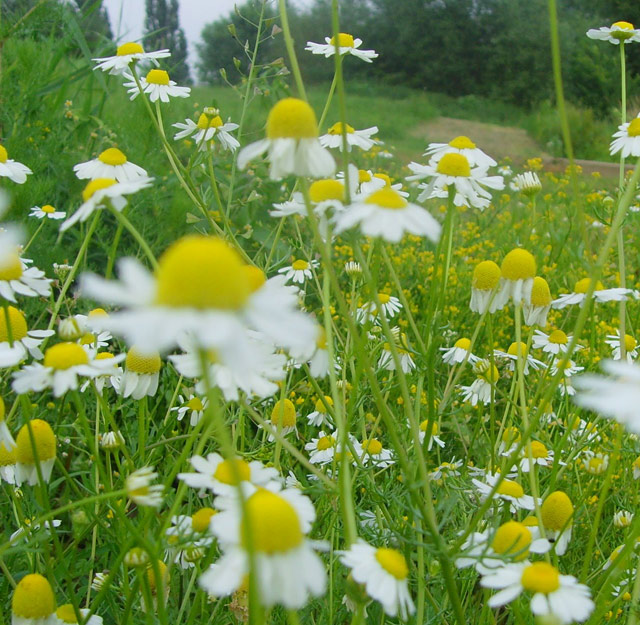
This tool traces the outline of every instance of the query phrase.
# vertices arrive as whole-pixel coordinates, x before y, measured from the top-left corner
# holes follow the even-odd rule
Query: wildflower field
[[[640,42],[640,31],[624,20],[588,31],[592,45],[618,47],[622,118],[610,130],[609,154],[620,161],[619,178],[585,174],[575,163],[559,173],[547,171],[536,153],[524,162],[498,162],[466,135],[417,147],[408,127],[434,114],[422,100],[386,99],[378,106],[352,94],[342,65],[377,62],[375,34],[341,32],[339,2],[332,1],[333,29],[324,40],[294,47],[283,0],[277,27],[261,14],[245,53],[255,61],[263,37],[283,36],[289,56],[268,65],[254,64],[240,86],[213,89],[175,84],[165,69],[171,50],[148,50],[135,41],[97,52],[70,26],[65,35],[82,52],[68,58],[58,53],[59,40],[4,36],[0,52],[0,625],[306,623],[565,624],[636,623],[640,610],[638,487],[640,483],[640,328],[640,214],[640,113],[627,111],[625,53]],[[326,89],[304,87],[304,55],[320,55],[336,72]],[[569,124],[558,79],[558,107],[567,155],[572,158]]]

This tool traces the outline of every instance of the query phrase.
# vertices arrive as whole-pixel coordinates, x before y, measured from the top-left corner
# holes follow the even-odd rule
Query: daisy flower
[[[542,520],[547,538],[555,545],[555,553],[560,556],[565,554],[572,535],[572,527],[574,511],[573,503],[566,493],[562,491],[555,491],[547,496],[542,503],[540,510]]]
[[[6,426],[5,418],[6,410],[4,401],[0,395],[0,443],[4,444],[6,450],[12,450],[15,448],[16,444],[7,425]]]
[[[12,159],[9,159],[7,150],[4,146],[0,145],[0,177],[7,177],[16,184],[23,184],[26,180],[27,176],[33,173],[28,167]]]
[[[530,303],[525,302],[523,306],[524,320],[525,325],[538,325],[544,328],[547,324],[547,317],[551,307],[552,299],[547,281],[543,277],[535,276],[531,292]]]
[[[18,395],[30,391],[41,392],[47,388],[51,388],[55,397],[60,397],[69,390],[74,390],[78,388],[78,376],[91,378],[110,373],[115,374],[115,365],[123,359],[124,355],[106,359],[93,358],[79,344],[68,342],[63,342],[48,348],[45,352],[43,362],[28,365],[13,374],[12,388]]]
[[[638,456],[634,461],[632,464],[632,469],[633,479],[636,480],[640,479],[640,456]]]
[[[388,449],[384,449],[382,444],[377,438],[370,438],[363,441],[362,446],[363,454],[362,459],[364,464],[372,463],[374,465],[379,468],[385,468],[394,464],[395,463],[392,452]]]
[[[354,198],[352,203],[345,211],[334,216],[335,232],[338,234],[359,225],[363,235],[373,237],[380,237],[388,242],[399,243],[405,233],[421,236],[425,236],[435,243],[440,239],[441,225],[428,211],[416,204],[410,203],[396,191],[390,188],[383,188],[366,197],[362,196]]]
[[[389,175],[381,171],[375,173],[371,170],[354,170],[353,182],[356,182],[356,186],[362,196],[366,196],[380,189],[389,188],[398,192],[401,196],[405,198],[409,197],[409,193],[402,190],[402,183],[393,183]],[[339,178],[343,172],[339,172]],[[349,182],[352,182],[351,177]]]
[[[297,259],[292,262],[291,266],[282,268],[277,273],[283,274],[287,282],[291,281],[300,284],[304,284],[305,280],[313,278],[313,269],[315,269],[319,266],[319,262],[315,260],[307,261],[303,259]]]
[[[310,457],[309,461],[313,464],[325,465],[333,462],[336,449],[336,440],[334,436],[321,431],[319,433],[317,438],[313,438],[310,442],[305,444],[305,450],[310,453]]]
[[[509,456],[519,444],[521,440],[521,432],[516,426],[510,426],[505,428],[502,434],[500,444],[498,449],[498,453],[503,456]]]
[[[422,156],[430,157],[431,163],[437,163],[444,155],[452,153],[458,153],[465,157],[471,167],[480,167],[487,168],[498,165],[496,161],[477,147],[475,143],[466,136],[459,136],[447,143],[430,143]]]
[[[613,523],[615,527],[620,529],[629,527],[633,519],[634,514],[624,510],[620,510],[614,513],[613,519]]]
[[[126,398],[131,397],[136,400],[146,396],[154,396],[157,392],[162,361],[158,352],[146,353],[133,346],[126,354],[124,371],[112,381],[116,392]]]
[[[329,372],[329,357],[327,347],[326,333],[323,327],[318,327],[315,350],[308,362],[310,370],[311,376],[315,378],[323,378],[327,376]],[[336,370],[339,370],[339,362],[333,362],[334,366]]]
[[[205,397],[201,398],[194,394],[190,394],[189,397],[179,396],[179,405],[171,409],[172,412],[177,412],[177,420],[180,421],[188,414],[190,415],[190,425],[195,426],[199,422],[208,406],[208,399]]]
[[[51,280],[45,277],[44,272],[34,266],[30,267],[32,261],[21,257],[16,247],[11,253],[7,253],[4,262],[0,263],[0,297],[11,302],[16,303],[16,295],[31,297],[48,297],[51,292]]]
[[[320,427],[326,425],[332,429],[334,428],[329,412],[329,408],[332,408],[334,404],[333,399],[329,396],[325,396],[316,400],[315,405],[315,410],[308,414],[306,417],[308,424],[316,427]]]
[[[0,439],[0,481],[4,481],[9,484],[14,485],[16,484],[15,477],[15,471],[17,459],[15,446],[11,446],[7,447],[4,442]],[[3,422],[0,422],[1,426]]]
[[[540,330],[535,330],[533,338],[533,345],[534,349],[542,349],[543,352],[558,356],[566,353],[569,345],[572,339],[572,335],[567,335],[563,330],[555,329],[548,335]],[[574,351],[582,349],[583,345],[575,344]]]
[[[313,182],[309,187],[309,198],[314,214],[320,219],[321,235],[326,233],[326,215],[331,210],[337,213],[345,210],[345,188],[342,181],[334,179],[321,179]],[[273,217],[284,217],[294,215],[307,216],[307,209],[302,193],[294,192],[291,200],[273,205],[274,209],[269,214]],[[356,186],[352,184],[352,193],[355,193]]]
[[[488,312],[493,313],[503,308],[506,303],[500,295],[499,292],[501,273],[500,267],[493,261],[482,261],[476,265],[473,272],[471,294],[471,298],[469,306],[471,311],[481,314]]]
[[[128,42],[117,47],[117,51],[115,56],[97,58],[91,59],[98,63],[94,70],[98,69],[103,71],[107,71],[111,74],[117,75],[122,74],[127,70],[132,62],[149,61],[158,66],[158,59],[170,57],[170,51],[166,49],[150,52],[145,52],[142,46],[138,43],[132,42]]]
[[[455,189],[454,206],[472,206],[483,210],[490,205],[491,194],[485,187],[496,190],[504,189],[504,182],[502,176],[488,176],[486,167],[472,167],[468,159],[462,154],[458,152],[448,152],[436,161],[432,159],[428,165],[421,165],[415,162],[409,163],[409,169],[414,173],[406,179],[410,181],[431,178],[430,182],[417,185],[423,190],[417,198],[420,202],[433,198],[440,198],[447,197],[449,188]]]
[[[359,538],[349,549],[340,553],[340,561],[351,570],[351,575],[357,583],[364,584],[368,595],[373,599],[380,602],[386,614],[393,617],[399,615],[401,619],[405,620],[416,611],[408,587],[409,568],[404,556],[400,551],[387,547],[375,548]]]
[[[358,58],[363,61],[371,63],[373,59],[379,56],[374,50],[361,50],[359,49],[362,44],[362,40],[347,33],[339,33],[337,42],[340,55],[350,54]],[[323,55],[328,58],[334,55],[336,50],[336,44],[335,37],[325,37],[325,45],[308,41],[305,50],[317,55]]]
[[[177,564],[182,569],[195,568],[195,562],[204,556],[206,548],[213,543],[214,538],[209,529],[211,519],[217,512],[214,508],[206,507],[199,510],[191,516],[185,515],[174,516],[171,520],[172,526],[167,529],[166,534],[169,546],[165,557]]]
[[[440,351],[444,352],[442,356],[444,362],[452,366],[467,361],[472,365],[481,359],[470,352],[471,342],[468,338],[460,338],[455,343],[453,347],[449,348],[440,347]]]
[[[613,155],[619,152],[622,158],[627,158],[630,156],[636,157],[640,156],[640,112],[637,117],[631,121],[623,124],[618,127],[618,131],[613,135],[614,139],[610,145],[610,154]]]
[[[591,282],[591,278],[585,278],[576,282],[574,288],[574,293],[562,294],[557,299],[552,301],[552,307],[556,309],[562,309],[568,306],[577,304],[582,305],[586,299],[586,294],[590,287]],[[612,301],[618,301],[627,300],[632,293],[631,289],[616,287],[618,288],[605,289],[602,283],[598,280],[593,296],[594,300],[600,303]]]
[[[563,365],[563,358],[556,358],[552,364],[550,371],[552,375],[556,375],[561,369],[565,378],[569,378],[580,372],[584,370],[584,367],[576,365],[575,361],[569,360]]]
[[[533,440],[524,447],[521,452],[522,458],[519,465],[521,471],[525,473],[529,472],[531,468],[531,461],[534,465],[548,467],[552,466],[554,461],[554,454],[553,450],[549,450],[543,443]],[[530,449],[532,459],[530,462],[529,453]]]
[[[89,161],[76,164],[73,169],[77,178],[94,180],[99,179],[111,179],[121,183],[132,182],[142,179],[148,179],[147,171],[141,167],[129,161],[123,152],[117,148],[113,147],[101,152],[98,157]]]
[[[46,578],[38,574],[27,574],[20,581],[14,589],[11,604],[11,619],[12,625],[51,625],[55,624],[56,600],[51,585]]]
[[[15,482],[18,486],[25,482],[31,485],[36,485],[39,481],[37,464],[39,466],[44,483],[48,483],[55,463],[56,453],[56,438],[49,424],[45,421],[38,419],[31,419],[28,424],[23,425],[16,438],[16,449]]]
[[[221,511],[210,520],[211,530],[218,540],[223,556],[199,577],[199,585],[209,594],[217,597],[231,594],[243,585],[249,570],[249,554],[246,548],[247,534],[250,533],[255,563],[255,573],[260,603],[266,607],[281,605],[290,610],[301,609],[310,597],[321,596],[325,591],[327,577],[324,564],[314,550],[315,544],[306,537],[315,518],[315,511],[312,502],[296,488],[283,490],[277,493],[251,487],[243,506],[234,498],[216,499],[216,505]]]
[[[152,484],[153,480],[159,476],[153,469],[153,467],[143,467],[128,475],[125,482],[125,487],[128,496],[136,505],[159,508],[162,505],[164,486],[160,484]]]
[[[609,464],[609,456],[600,452],[596,453],[591,450],[585,450],[583,453],[582,466],[585,471],[593,475],[599,475],[605,472]]]
[[[56,625],[77,625],[79,621],[74,608],[71,603],[61,605],[57,608],[55,613]],[[103,619],[101,616],[93,614],[89,616],[91,610],[79,608],[78,610],[80,614],[83,625],[103,625]]]
[[[76,223],[86,221],[93,212],[100,209],[104,209],[108,204],[120,213],[126,205],[127,201],[124,196],[132,194],[152,185],[153,179],[146,177],[139,177],[134,180],[126,182],[118,182],[112,178],[100,178],[89,181],[82,193],[83,203],[74,214],[61,224],[60,231],[64,232]]]
[[[511,298],[515,305],[523,304],[530,304],[534,280],[536,273],[536,262],[532,254],[526,250],[521,248],[516,248],[508,253],[503,260],[501,266],[501,282],[500,299],[506,303]]]
[[[589,38],[597,40],[607,41],[615,45],[626,44],[634,42],[640,42],[640,30],[634,28],[633,24],[623,21],[614,22],[610,27],[602,27],[598,29],[589,29],[586,34]]]
[[[581,622],[586,620],[596,606],[591,599],[590,589],[585,585],[579,583],[574,576],[560,574],[554,566],[545,562],[523,562],[508,564],[482,577],[480,584],[484,587],[501,590],[489,599],[488,605],[494,609],[509,603],[521,595],[524,590],[533,594],[530,605],[533,615],[551,618],[565,625],[576,621]]]
[[[534,501],[533,497],[526,495],[523,488],[518,482],[508,479],[503,479],[497,490],[492,496],[494,500],[508,502],[511,510],[515,515],[518,509],[534,510]],[[483,501],[489,496],[499,478],[499,474],[498,473],[485,475],[486,482],[482,482],[474,478],[472,482],[478,490]]]
[[[486,405],[490,403],[492,385],[496,384],[499,379],[499,372],[496,366],[491,364],[487,359],[479,360],[474,364],[473,369],[477,376],[476,380],[469,386],[459,386],[462,393],[462,401],[469,402],[472,406],[476,406],[479,402]]]
[[[366,151],[370,150],[377,141],[371,137],[378,132],[378,127],[375,126],[361,130],[356,130],[348,124],[346,126],[347,148],[349,152],[354,146]],[[343,148],[343,131],[342,122],[337,122],[327,130],[327,134],[320,136],[319,140],[322,146],[326,148],[338,148],[341,152]]]
[[[335,162],[329,151],[319,143],[317,121],[314,111],[305,101],[294,98],[285,98],[277,103],[269,113],[266,126],[267,138],[244,147],[238,154],[238,167],[243,170],[249,162],[267,151],[270,164],[270,179],[279,179],[288,175],[305,176],[315,178],[327,178],[335,172]]]
[[[533,196],[540,192],[542,188],[542,185],[537,173],[531,171],[527,171],[516,175],[510,184],[511,189],[519,192],[527,196]]]
[[[625,354],[627,362],[630,363],[634,361],[638,354],[638,344],[635,338],[631,335],[625,334],[624,338]],[[612,356],[613,360],[621,360],[621,345],[619,328],[614,335],[607,335],[605,342],[608,345],[612,348]]]
[[[66,212],[60,211],[56,211],[54,207],[48,204],[41,207],[35,206],[30,209],[29,217],[34,217],[38,219],[45,219],[58,220],[62,219],[66,217]]]
[[[171,80],[167,72],[159,69],[151,69],[146,76],[139,78],[140,88],[131,74],[124,73],[124,78],[128,81],[123,84],[128,91],[131,100],[135,99],[141,93],[145,93],[149,95],[149,99],[152,103],[160,100],[161,102],[168,103],[171,97],[175,97],[186,98],[190,96],[191,89],[188,87],[177,86],[177,83]]]
[[[54,330],[29,330],[24,313],[13,306],[0,307],[0,369],[14,366],[25,360],[29,354],[36,359],[41,359],[43,355],[39,347],[44,339],[54,334]]]
[[[429,437],[428,445],[427,450],[430,451],[432,447],[434,442],[440,447],[443,448],[445,447],[445,443],[439,436],[439,427],[437,422],[433,421],[431,427],[431,433]],[[425,419],[420,423],[419,430],[419,439],[421,444],[424,444],[425,437],[427,436],[427,432],[429,425],[429,419]]]
[[[399,358],[401,370],[405,373],[411,372],[416,366],[410,351],[406,335],[401,332],[395,341],[395,347]],[[390,371],[396,371],[396,364],[391,347],[390,342],[385,342],[378,362],[378,368],[384,369]]]
[[[391,319],[402,309],[402,305],[399,299],[386,293],[378,293],[378,298],[385,318]],[[376,302],[369,302],[357,308],[356,315],[356,320],[362,324],[377,321],[378,313]]]
[[[279,400],[275,403],[271,412],[270,423],[274,431],[284,436],[292,432],[296,431],[296,424],[297,416],[295,407],[292,401],[285,398]],[[269,441],[275,440],[272,434],[269,434]]]
[[[530,369],[537,370],[545,365],[544,363],[532,357],[528,352],[527,345],[522,342],[513,342],[508,349],[507,352],[500,350],[494,350],[494,356],[498,358],[507,360],[507,369],[512,372],[514,372],[518,370],[517,364],[519,359],[523,359],[523,374],[528,375]]]
[[[110,431],[100,436],[100,446],[104,449],[110,450],[114,450],[124,446],[125,440],[122,434],[118,431]]]
[[[462,460],[456,460],[454,458],[449,462],[443,462],[433,470],[429,472],[429,478],[439,484],[447,478],[452,477],[459,476],[460,472],[459,470],[464,464]]]
[[[192,137],[194,142],[199,150],[205,150],[213,146],[217,140],[224,149],[234,152],[240,145],[237,139],[230,134],[239,128],[238,124],[230,122],[223,122],[218,110],[208,106],[199,117],[197,123],[187,117],[184,123],[174,123],[173,127],[179,130],[174,136],[175,141],[188,137]]]

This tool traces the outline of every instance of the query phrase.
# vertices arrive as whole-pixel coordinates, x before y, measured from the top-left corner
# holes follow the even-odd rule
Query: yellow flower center
[[[519,431],[516,427],[510,426],[512,427],[507,427],[504,431],[502,435],[502,440],[505,444],[510,445],[517,442],[521,440],[521,435]]]
[[[82,346],[78,344],[70,342],[62,342],[47,349],[44,356],[44,366],[52,368],[56,370],[66,370],[74,366],[85,365],[89,362],[88,356]]]
[[[467,136],[458,136],[449,142],[449,146],[458,149],[476,149],[476,144],[471,141]]]
[[[531,592],[548,594],[560,589],[559,572],[555,567],[545,562],[535,562],[524,569],[521,580],[522,587]]]
[[[383,447],[380,441],[374,438],[363,441],[362,446],[363,450],[367,453],[371,455],[377,455],[381,453],[383,449]]]
[[[324,398],[319,398],[315,403],[315,411],[322,413],[327,413],[327,405],[331,407],[333,406],[333,402],[332,398],[328,396],[324,396]]]
[[[122,165],[127,162],[127,159],[123,152],[116,148],[109,148],[103,151],[98,157],[98,158],[102,163],[113,166]]]
[[[520,498],[524,496],[524,491],[522,486],[516,482],[511,480],[505,479],[500,485],[497,491],[498,494],[504,495],[516,498]]]
[[[371,181],[372,177],[370,173],[366,170],[364,170],[360,169],[358,173],[359,177],[359,183],[367,182]]]
[[[542,307],[550,305],[552,300],[548,283],[544,278],[536,276],[534,279],[531,295],[531,305],[538,307]]]
[[[343,127],[342,122],[338,122],[331,126],[328,130],[328,134],[335,135],[341,135],[343,131]],[[355,129],[351,126],[349,124],[345,124],[346,132],[348,134],[354,133]]]
[[[316,348],[322,350],[326,350],[327,346],[326,333],[325,329],[319,325],[318,330],[318,336],[316,340]]]
[[[622,41],[631,38],[633,35],[634,26],[630,23],[625,21],[619,21],[612,24],[612,28],[616,27],[622,30],[614,30],[610,33],[612,37]]]
[[[472,280],[472,287],[478,290],[491,290],[497,288],[501,275],[501,271],[498,265],[492,261],[482,261],[474,268]]]
[[[169,575],[167,565],[161,561],[157,561],[157,566],[160,577],[160,583],[161,589],[165,589],[169,581]],[[147,571],[147,576],[149,584],[149,588],[153,596],[156,595],[158,590],[158,586],[154,569],[154,567],[149,564]]]
[[[338,38],[338,47],[354,47],[354,37],[347,33],[339,33]],[[331,37],[330,44],[335,46],[335,37]]]
[[[151,69],[148,73],[146,77],[146,81],[150,84],[156,84],[166,86],[168,86],[170,81],[169,75],[166,71],[157,69]]]
[[[0,163],[5,163],[8,159],[8,153],[5,147],[1,145],[0,146]]]
[[[591,282],[591,278],[583,278],[575,283],[574,289],[574,293],[587,293],[590,287]],[[605,289],[601,281],[597,281],[595,289],[596,291]]]
[[[395,549],[385,548],[378,548],[375,553],[375,558],[385,571],[398,580],[405,580],[408,576],[408,567],[404,555]]]
[[[297,271],[305,270],[309,268],[309,264],[307,261],[300,259],[296,260],[292,263],[292,268]]]
[[[19,310],[12,306],[5,308],[0,308],[0,343],[9,342],[10,338],[14,341],[20,341],[26,337],[28,329],[24,314]],[[4,416],[4,405],[3,409],[0,413]],[[7,325],[7,313],[9,322]]]
[[[539,458],[547,458],[548,454],[548,451],[545,445],[538,441],[532,441],[530,444],[531,454],[534,459]]]
[[[249,531],[252,539],[252,546],[256,551],[270,554],[287,552],[299,546],[303,540],[301,525],[296,510],[288,501],[276,494],[261,488],[247,500],[242,528],[242,540],[243,546],[247,547],[247,535]]]
[[[53,206],[49,205],[43,205],[41,209],[43,213],[51,214],[55,212],[55,208]]]
[[[392,182],[390,177],[387,174],[380,172],[376,173],[375,173],[373,177],[383,180],[385,183],[385,187],[390,187]]]
[[[271,422],[274,427],[280,426],[284,428],[289,427],[294,427],[296,422],[296,413],[294,405],[289,399],[283,399],[277,401],[273,408],[271,415]]]
[[[99,178],[89,182],[86,186],[82,193],[83,200],[87,202],[97,191],[105,189],[114,185],[118,182],[114,179],[103,178]]]
[[[225,460],[219,463],[213,475],[213,478],[225,484],[234,486],[243,481],[249,481],[251,476],[251,470],[249,464],[240,459],[234,459],[232,460]]]
[[[335,445],[335,439],[332,435],[328,435],[318,439],[316,447],[317,451],[323,451],[329,449]]]
[[[625,21],[619,21],[612,24],[612,27],[617,27],[621,29],[628,30],[633,30],[634,28],[633,24]]]
[[[495,365],[492,366],[488,363],[487,363],[477,372],[479,377],[492,384],[498,383],[499,378],[499,371]]]
[[[295,98],[285,98],[277,103],[271,110],[267,119],[267,135],[268,139],[289,138],[300,139],[313,138],[318,136],[317,120],[314,111],[305,101]]]
[[[245,265],[243,268],[249,283],[249,287],[250,293],[253,293],[259,289],[267,280],[266,275],[261,269],[253,265]]]
[[[142,46],[138,43],[132,42],[127,43],[123,44],[117,48],[117,56],[124,56],[134,54],[143,54],[144,50]]]
[[[39,461],[42,462],[56,457],[56,438],[51,428],[47,422],[39,419],[32,419],[30,422],[31,432],[33,436],[33,442]],[[16,461],[23,464],[35,464],[31,436],[29,430],[29,425],[25,424],[20,430],[16,439]]]
[[[43,619],[48,617],[54,613],[56,609],[56,603],[52,588],[47,579],[41,575],[37,574],[28,574],[19,582],[14,591],[12,599],[12,613],[16,616],[26,619]]]
[[[437,423],[435,422],[434,421],[432,425],[431,436],[435,436],[438,435],[439,428]],[[430,420],[426,419],[420,423],[420,430],[424,432],[426,432],[428,427],[428,423],[429,421]]]
[[[161,358],[157,352],[152,354],[144,354],[140,352],[134,347],[132,347],[127,354],[125,362],[127,370],[131,371],[138,374],[154,374],[159,372],[162,364]]]
[[[601,472],[604,463],[604,459],[596,456],[588,460],[586,464],[586,467],[590,472],[597,473]]]
[[[0,267],[0,281],[6,281],[17,280],[23,275],[23,268],[19,256],[16,252],[10,258],[8,262]]]
[[[514,281],[534,278],[536,273],[536,261],[531,253],[524,249],[519,248],[511,251],[504,258],[501,266],[502,276],[506,279]]]
[[[531,515],[527,517],[522,521],[522,524],[528,527],[536,527],[538,526],[538,522],[537,518],[533,515]]]
[[[72,603],[61,605],[56,611],[56,617],[65,623],[69,623],[72,624],[78,622]]]
[[[459,338],[454,345],[455,348],[465,349],[463,350],[469,351],[469,350],[471,346],[471,341],[467,338]]]
[[[570,498],[562,491],[555,491],[548,496],[544,501],[541,507],[541,515],[544,526],[548,529],[554,531],[559,531],[568,526],[574,511],[574,508]]]
[[[4,443],[0,442],[0,467],[15,465],[17,458],[15,447],[10,450],[4,445]]]
[[[549,343],[566,345],[568,342],[568,337],[562,330],[556,329],[549,335],[548,340]]]
[[[4,401],[1,396],[0,399],[0,421],[1,423],[4,419],[5,415],[5,405]]]
[[[217,308],[231,310],[236,310],[242,307],[251,293],[251,284],[248,273],[238,253],[230,247],[221,239],[214,237],[191,235],[182,238],[170,246],[159,259],[159,265],[156,271],[157,286],[156,299],[157,304],[172,307],[187,307],[199,309]]]
[[[629,352],[634,351],[637,345],[637,342],[634,337],[631,336],[625,333],[624,342],[626,352]]]
[[[499,527],[495,534],[491,545],[494,551],[499,554],[512,555],[518,553],[516,560],[521,560],[526,558],[528,554],[528,548],[532,541],[532,535],[528,528],[521,523],[514,521],[508,521]]]
[[[365,203],[375,205],[382,208],[395,210],[405,208],[407,205],[407,201],[396,191],[390,188],[384,188],[376,191],[366,198]]]
[[[437,167],[437,172],[443,175],[455,177],[470,177],[470,167],[469,162],[466,157],[459,153],[446,153],[439,161]]]
[[[209,128],[218,128],[223,125],[223,121],[219,115],[211,116],[202,113],[199,117],[197,124],[198,128],[205,130]]]
[[[382,305],[387,304],[390,300],[390,295],[389,295],[385,293],[378,293],[378,297]]]
[[[640,118],[634,118],[630,123],[627,130],[628,137],[635,137],[640,135]]]
[[[206,507],[201,509],[192,515],[192,526],[193,530],[200,533],[204,532],[208,529],[210,520],[218,512],[211,507]]]
[[[197,397],[193,397],[186,403],[186,407],[194,411],[200,412],[204,410],[204,406],[201,400]]]
[[[319,203],[328,200],[333,200],[344,201],[344,186],[342,182],[330,179],[325,179],[323,180],[318,180],[312,183],[309,188],[309,194],[310,200],[314,203]]]
[[[527,354],[527,347],[525,343],[521,342],[515,342],[510,345],[507,352],[509,355],[521,357],[526,358]]]

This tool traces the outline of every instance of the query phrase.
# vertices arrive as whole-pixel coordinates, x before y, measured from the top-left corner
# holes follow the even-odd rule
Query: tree
[[[178,13],[179,5],[178,0],[146,0],[145,37],[145,46],[150,49],[161,49],[168,48],[171,52],[169,71],[172,78],[180,84],[189,84],[191,80],[187,57],[188,52],[186,38],[183,30],[180,26]]]

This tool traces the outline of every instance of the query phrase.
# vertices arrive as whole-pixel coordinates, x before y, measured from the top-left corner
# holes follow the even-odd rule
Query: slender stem
[[[299,97],[304,100],[308,101],[304,84],[295,52],[293,39],[291,34],[285,0],[279,0],[279,9],[285,44],[291,65],[292,72],[294,76]]]
[[[129,220],[122,212],[117,210],[109,202],[107,205],[111,213],[115,216],[118,221],[134,238],[146,256],[154,270],[158,268],[158,264],[156,258],[145,239]]]

